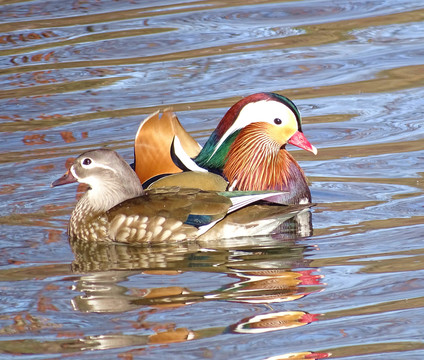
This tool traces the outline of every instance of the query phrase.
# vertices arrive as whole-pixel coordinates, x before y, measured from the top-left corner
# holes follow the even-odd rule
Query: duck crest
[[[272,141],[270,137],[268,136],[263,124],[257,123],[253,123],[241,130],[237,138],[230,147],[223,170],[223,174],[228,180],[230,185],[234,190],[249,191],[275,190],[288,192],[286,200],[289,203],[296,203],[303,199],[310,201],[311,199],[310,191],[303,171],[291,155],[277,143]]]

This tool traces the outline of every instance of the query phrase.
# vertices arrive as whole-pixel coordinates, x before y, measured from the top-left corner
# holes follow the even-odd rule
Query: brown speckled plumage
[[[87,199],[81,199],[72,213],[69,225],[69,235],[82,240],[99,241],[114,241],[126,243],[154,242],[171,241],[179,241],[194,237],[197,229],[192,226],[186,225],[180,220],[163,216],[151,214],[149,211],[135,207],[138,201],[149,203],[149,195],[147,194],[135,199],[126,201],[105,212],[94,212],[87,203]],[[144,215],[138,215],[139,211]]]

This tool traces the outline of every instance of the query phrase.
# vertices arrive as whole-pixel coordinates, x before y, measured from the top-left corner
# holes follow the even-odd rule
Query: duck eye
[[[82,164],[87,166],[91,164],[92,162],[92,160],[88,158],[84,158],[86,159],[83,159]]]
[[[274,121],[274,122],[276,125],[280,125],[282,122],[283,121],[279,118],[275,118]]]

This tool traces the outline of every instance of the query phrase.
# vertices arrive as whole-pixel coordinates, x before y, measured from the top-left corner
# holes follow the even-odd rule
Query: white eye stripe
[[[113,168],[107,165],[100,163],[94,162],[93,160],[93,165],[94,163],[95,167],[99,168],[103,168],[111,171],[115,173],[116,173],[116,170]]]
[[[97,162],[90,158],[86,158],[92,161],[91,162],[89,165],[84,165],[82,160],[81,165],[82,167],[87,169],[90,168],[101,168],[109,170],[115,173],[116,173],[116,170],[113,168],[107,165]]]
[[[249,103],[242,108],[236,120],[224,134],[219,141],[209,159],[212,158],[215,153],[230,135],[252,123],[257,122],[267,122],[277,126],[286,126],[290,121],[290,119],[296,119],[295,115],[289,107],[277,101],[269,100],[260,100],[260,101]],[[273,120],[277,118],[281,119],[281,124],[275,124]]]

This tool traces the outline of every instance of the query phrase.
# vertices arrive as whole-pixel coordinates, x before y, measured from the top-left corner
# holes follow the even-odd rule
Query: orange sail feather
[[[201,150],[200,146],[182,126],[177,117],[170,109],[165,109],[160,119],[158,111],[152,114],[141,123],[136,135],[134,152],[135,160],[135,170],[142,184],[143,182],[155,176],[165,174],[178,173],[182,171],[173,163],[170,153],[171,145],[175,135],[178,137],[186,153],[191,157],[195,157]]]

